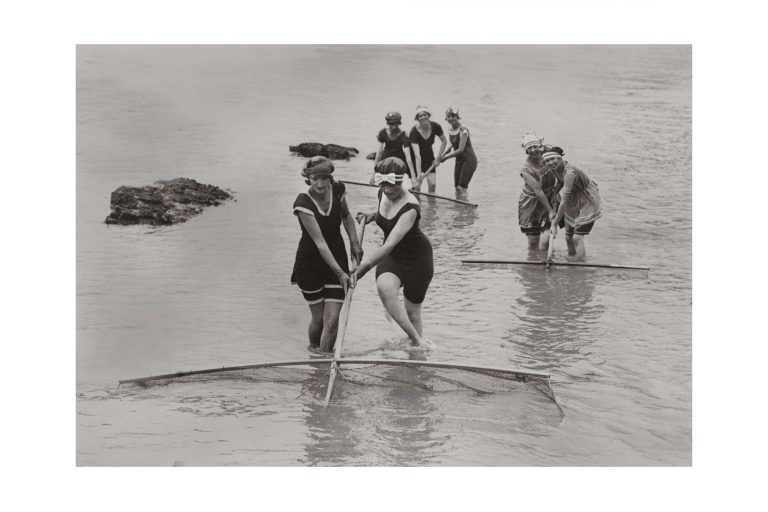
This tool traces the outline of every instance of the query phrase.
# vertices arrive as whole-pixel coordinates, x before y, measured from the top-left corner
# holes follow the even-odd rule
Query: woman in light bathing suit
[[[379,186],[377,211],[369,214],[359,214],[368,222],[374,220],[384,233],[384,244],[371,255],[367,255],[351,275],[352,286],[372,268],[376,266],[376,283],[380,298],[387,312],[406,333],[415,345],[423,344],[421,307],[433,275],[433,255],[431,243],[419,228],[420,203],[402,184],[406,165],[398,158],[386,158],[376,165],[375,183]],[[398,291],[403,287],[403,302],[398,299]]]
[[[407,189],[412,188],[414,182],[419,176],[419,171],[415,168],[412,160],[410,151],[411,143],[407,135],[400,129],[401,121],[401,115],[397,112],[390,112],[386,114],[385,119],[387,125],[378,132],[377,139],[380,145],[375,157],[374,165],[384,159],[391,157],[397,158],[408,164],[405,173],[408,177],[405,181],[405,185]],[[373,174],[370,181],[373,185]]]
[[[440,161],[442,162],[450,158],[455,158],[454,177],[454,183],[456,190],[456,195],[458,199],[465,199],[467,195],[468,186],[478,165],[478,161],[472,146],[469,135],[469,130],[461,125],[458,108],[454,106],[449,106],[446,110],[446,121],[450,124],[449,137],[451,144],[451,150],[445,154],[441,156]]]
[[[347,254],[340,229],[342,222],[349,237],[353,261],[358,263],[362,255],[362,250],[356,234],[355,222],[350,214],[345,198],[345,184],[333,181],[334,166],[330,159],[317,155],[307,162],[301,173],[309,187],[307,191],[298,195],[293,206],[293,212],[298,218],[302,233],[296,255],[291,282],[298,285],[310,309],[311,317],[308,329],[310,348],[332,351],[337,332],[339,315],[349,283]]]
[[[527,236],[529,250],[547,250],[549,241],[548,236],[539,236],[550,228],[550,221],[557,209],[559,202],[558,194],[561,184],[556,180],[555,175],[549,172],[542,159],[543,139],[534,133],[526,133],[522,138],[522,145],[527,155],[524,166],[520,171],[524,184],[519,200],[518,209],[518,218],[521,231]]]
[[[416,166],[421,172],[419,181],[415,185],[418,191],[421,187],[422,180],[427,177],[429,193],[434,193],[436,188],[436,169],[440,162],[433,153],[433,146],[436,135],[442,141],[437,155],[442,155],[447,144],[447,140],[440,125],[430,120],[431,114],[427,106],[417,106],[414,120],[418,121],[412,128],[409,134],[411,144],[412,155]]]
[[[561,195],[561,202],[556,212],[551,217],[551,231],[556,234],[559,221],[564,218],[566,226],[566,242],[568,246],[569,255],[574,255],[583,260],[586,256],[584,237],[592,230],[595,221],[602,216],[602,209],[601,198],[596,183],[588,177],[586,173],[563,159],[564,151],[558,147],[552,147],[543,153],[542,157],[546,166],[563,184]]]

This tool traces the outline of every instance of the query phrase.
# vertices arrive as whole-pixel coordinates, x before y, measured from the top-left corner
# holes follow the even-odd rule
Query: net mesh
[[[415,361],[399,362],[394,361],[369,363],[346,362],[341,358],[335,386],[365,386],[406,387],[432,392],[450,392],[463,391],[488,394],[516,391],[532,391],[541,394],[555,402],[555,398],[548,376],[523,373],[518,371],[488,368],[449,366],[432,367]],[[120,382],[121,384],[145,386],[158,386],[181,383],[233,380],[247,382],[268,382],[301,384],[304,389],[319,389],[327,387],[331,364],[292,364],[286,367],[277,363],[268,366],[227,368],[178,373]]]

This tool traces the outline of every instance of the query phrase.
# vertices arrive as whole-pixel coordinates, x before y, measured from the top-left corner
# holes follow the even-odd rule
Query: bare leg
[[[544,251],[548,250],[549,246],[549,230],[546,230],[542,235],[540,238],[539,249],[543,251]]]
[[[310,347],[317,348],[320,346],[323,327],[323,318],[324,302],[319,302],[321,303],[309,305],[311,313],[311,317],[308,329],[308,334],[310,345]]]
[[[575,236],[566,234],[565,238],[568,249],[568,254],[572,256],[577,254],[576,249],[576,247],[574,241],[574,237]]]
[[[404,297],[404,302],[405,310],[410,321],[420,336],[423,333],[421,311],[421,304],[417,304],[413,303]]]
[[[456,186],[456,198],[461,200],[465,200],[467,198],[468,190],[467,188],[464,188],[460,186]]]
[[[578,258],[582,260],[586,259],[585,239],[583,235],[574,234],[573,239],[575,254]]]
[[[398,298],[398,293],[401,283],[398,277],[388,272],[380,275],[377,279],[377,289],[382,303],[389,314],[395,321],[407,334],[414,344],[419,345],[422,343],[420,334],[414,326],[409,317],[403,304]]]
[[[427,175],[426,178],[428,185],[428,192],[431,193],[435,193],[436,187],[436,173],[432,172]]]
[[[342,304],[337,302],[332,302],[326,301],[324,307],[322,320],[323,324],[322,332],[320,340],[320,349],[324,351],[331,351],[333,350],[338,330],[338,326],[339,316]]]
[[[534,235],[527,235],[528,243],[528,249],[531,250],[537,250],[539,247],[540,239],[540,235],[536,234]]]

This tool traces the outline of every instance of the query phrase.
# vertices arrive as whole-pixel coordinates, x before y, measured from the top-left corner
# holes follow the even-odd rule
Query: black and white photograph
[[[77,464],[91,466],[684,466],[691,465],[691,45],[79,45],[77,57]]]
[[[207,1],[9,3],[3,19],[4,200],[3,293],[5,509],[145,510],[282,509],[393,511],[508,509],[616,511],[759,508],[765,450],[763,410],[765,244],[760,210],[766,183],[759,150],[766,102],[761,67],[765,37],[758,2],[524,2],[519,0],[391,2],[279,2]]]

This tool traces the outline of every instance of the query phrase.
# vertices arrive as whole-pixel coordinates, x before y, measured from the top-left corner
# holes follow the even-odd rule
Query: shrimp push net
[[[243,366],[238,366],[174,373],[120,381],[120,385],[153,386],[181,383],[204,382],[223,380],[233,380],[249,382],[268,382],[301,384],[303,389],[322,390],[328,388],[330,370],[336,362],[338,370],[335,387],[361,386],[406,387],[431,392],[457,392],[462,391],[485,394],[524,391],[540,393],[557,404],[548,374],[524,370],[498,368],[413,360],[381,359],[362,359],[343,358],[280,362]]]

